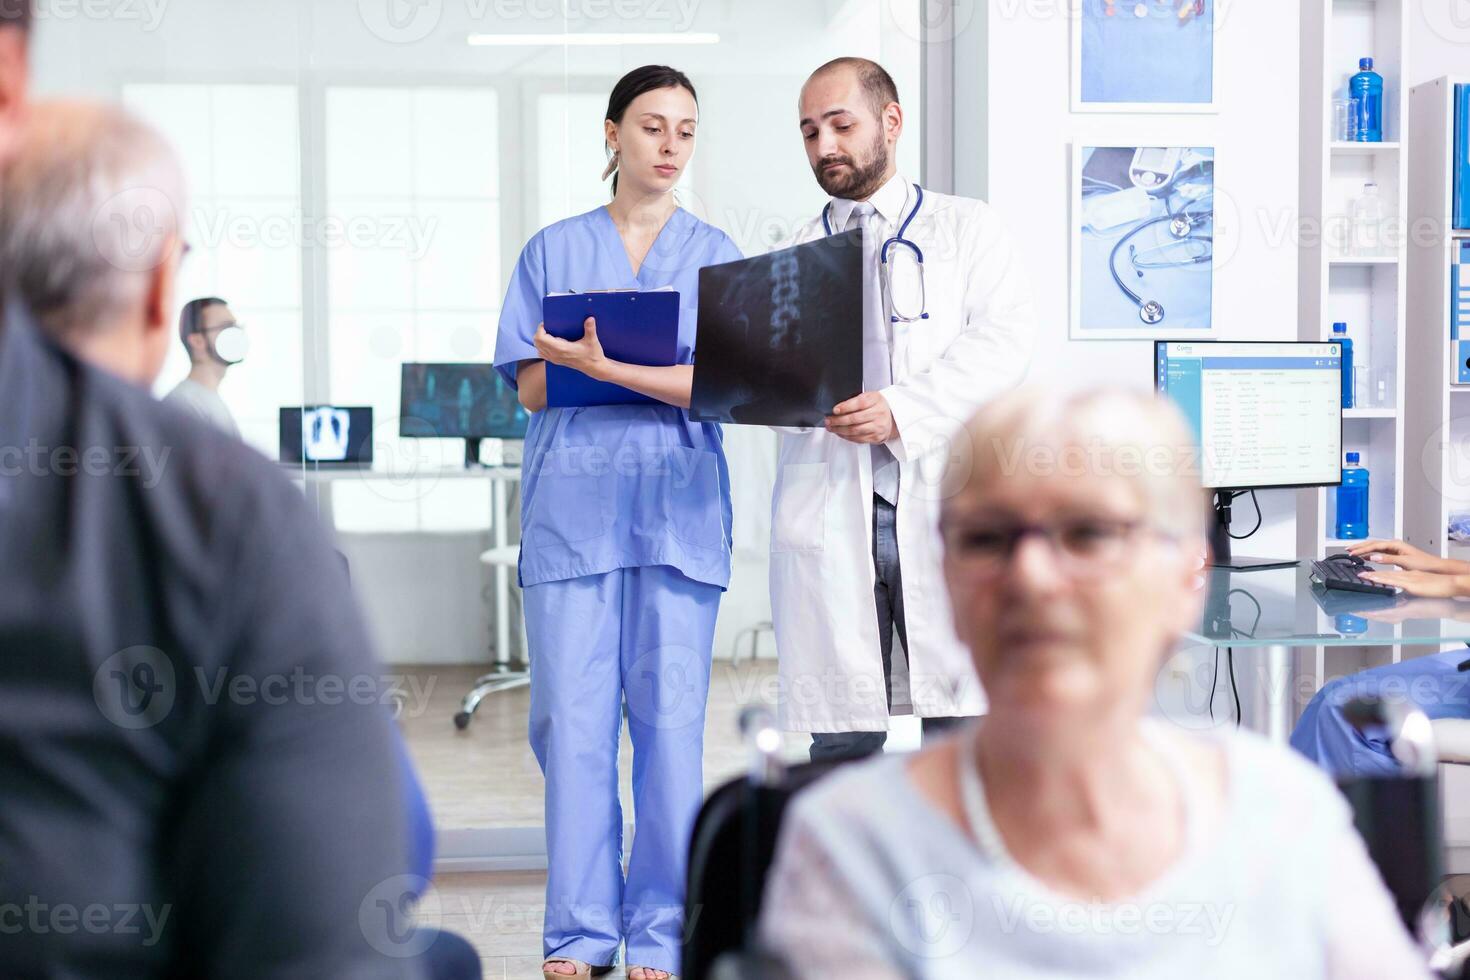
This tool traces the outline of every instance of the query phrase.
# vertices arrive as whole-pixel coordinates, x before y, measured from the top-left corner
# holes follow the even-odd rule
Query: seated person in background
[[[1001,398],[977,414],[953,459],[941,520],[945,577],[958,627],[990,698],[989,714],[948,741],[911,756],[887,756],[835,773],[797,797],[782,832],[759,935],[801,977],[1090,977],[1415,978],[1428,974],[1352,824],[1348,805],[1324,776],[1290,752],[1238,731],[1193,735],[1146,716],[1159,665],[1201,613],[1206,504],[1198,478],[1181,463],[1195,441],[1173,407],[1146,395],[1108,392],[1062,395],[1023,390]]]
[[[190,412],[205,421],[236,437],[240,435],[236,422],[218,391],[229,368],[242,361],[245,353],[244,332],[224,300],[212,297],[193,299],[184,305],[179,318],[179,337],[190,359],[190,373],[164,397],[164,401]]]
[[[1470,673],[1459,669],[1470,657],[1463,646],[1329,680],[1308,703],[1291,736],[1291,745],[1333,775],[1385,776],[1398,774],[1403,770],[1385,738],[1377,734],[1365,735],[1343,717],[1342,706],[1354,698],[1367,696],[1416,705],[1430,720],[1470,718]],[[1470,596],[1470,563],[1435,556],[1403,541],[1374,539],[1355,543],[1346,550],[1372,563],[1395,565],[1401,570],[1376,570],[1359,573],[1361,578],[1379,584],[1399,587],[1413,597],[1451,600]],[[1448,618],[1470,615],[1470,603],[1449,603],[1449,609],[1416,604],[1417,616]],[[1374,620],[1383,618],[1379,613],[1367,612],[1359,614]]]
[[[1393,754],[1386,737],[1379,733],[1365,734],[1346,720],[1341,709],[1350,700],[1367,696],[1417,706],[1430,720],[1470,718],[1470,672],[1460,671],[1460,665],[1470,659],[1470,653],[1462,644],[1448,650],[1328,680],[1306,706],[1291,735],[1291,745],[1333,776],[1385,776],[1402,774],[1403,766]]]
[[[8,109],[18,95],[12,3],[0,3],[0,157],[0,221],[0,580],[0,908],[19,912],[0,921],[0,974],[10,977],[407,980],[422,976],[420,965],[388,945],[401,931],[396,883],[408,866],[402,782],[391,723],[377,697],[363,697],[361,679],[382,677],[340,562],[300,493],[255,451],[157,403],[148,395],[168,345],[184,205],[178,164],[158,135],[117,110],[81,107],[34,107],[21,133]],[[88,358],[82,361],[47,339],[48,332]]]

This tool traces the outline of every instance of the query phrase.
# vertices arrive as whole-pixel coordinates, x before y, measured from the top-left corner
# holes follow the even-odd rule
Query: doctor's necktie
[[[892,383],[891,346],[879,274],[878,251],[884,236],[880,218],[871,202],[864,201],[856,203],[848,219],[846,230],[861,227],[863,231],[865,280],[863,338],[864,390],[870,392],[879,391]],[[899,467],[896,459],[885,443],[870,446],[874,492],[890,504],[896,506],[899,486]]]

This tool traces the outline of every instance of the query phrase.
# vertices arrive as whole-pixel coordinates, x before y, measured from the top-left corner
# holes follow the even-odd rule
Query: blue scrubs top
[[[691,422],[686,410],[664,404],[545,409],[532,415],[524,446],[519,576],[522,587],[641,566],[669,565],[694,581],[727,588],[730,575],[732,517],[729,476],[718,424]],[[635,276],[609,211],[602,207],[556,223],[536,233],[520,255],[501,313],[494,364],[513,386],[518,361],[539,358],[532,341],[542,319],[542,298],[553,292],[672,288],[680,293],[678,364],[693,364],[698,302],[698,269],[743,258],[727,235],[679,208],[669,218]]]

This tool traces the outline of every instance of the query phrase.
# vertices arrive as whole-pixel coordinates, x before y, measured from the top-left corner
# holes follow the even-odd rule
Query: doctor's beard
[[[859,162],[848,156],[829,156],[819,160],[813,171],[821,188],[832,197],[850,200],[865,200],[880,188],[889,163],[889,156],[885,140],[881,131],[871,146],[866,160]],[[823,168],[832,161],[848,164],[848,170],[840,175],[829,175]]]

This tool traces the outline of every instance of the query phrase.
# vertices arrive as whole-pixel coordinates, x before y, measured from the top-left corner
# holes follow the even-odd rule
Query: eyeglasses
[[[982,576],[997,574],[1009,564],[1023,539],[1037,534],[1047,541],[1062,571],[1073,578],[1114,568],[1126,557],[1129,544],[1138,534],[1148,532],[1172,541],[1171,536],[1140,521],[1087,518],[1042,525],[987,523],[952,523],[941,528],[947,555],[967,571]]]

